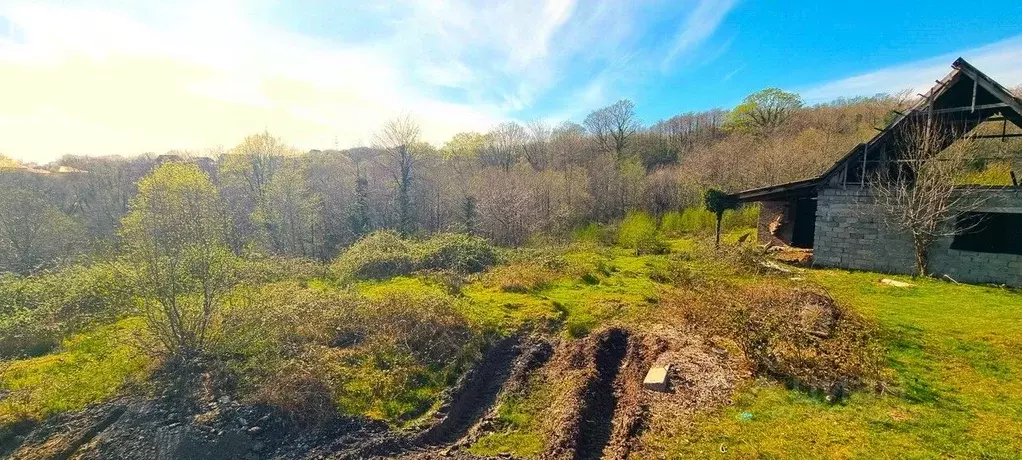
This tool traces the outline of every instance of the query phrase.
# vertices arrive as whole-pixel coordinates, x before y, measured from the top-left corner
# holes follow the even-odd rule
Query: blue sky
[[[949,71],[949,65],[959,54],[1005,85],[1022,85],[1022,1],[986,1],[969,9],[949,2],[815,2],[732,0],[623,1],[543,0],[498,2],[399,0],[390,2],[181,0],[177,2],[86,0],[0,1],[0,84],[0,152],[20,159],[46,161],[65,153],[126,154],[230,147],[248,133],[267,129],[301,149],[362,145],[385,119],[407,113],[420,120],[426,139],[438,145],[458,131],[486,129],[501,120],[580,120],[590,111],[624,97],[634,100],[639,116],[648,123],[682,112],[736,105],[747,93],[772,86],[800,92],[808,102],[910,89],[923,90]]]

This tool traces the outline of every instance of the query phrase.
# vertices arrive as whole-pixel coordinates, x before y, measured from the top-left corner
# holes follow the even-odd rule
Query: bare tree
[[[495,127],[487,134],[488,142],[483,152],[484,163],[501,167],[505,171],[509,171],[519,160],[523,156],[528,137],[526,130],[519,124],[515,122],[502,122]]]
[[[539,121],[532,121],[527,124],[527,133],[528,139],[524,146],[524,154],[526,159],[535,170],[540,171],[548,169],[550,161],[550,148],[551,130],[545,122]]]
[[[387,170],[394,180],[397,186],[398,224],[399,230],[404,236],[412,233],[414,225],[412,220],[411,197],[411,185],[413,178],[413,169],[416,161],[412,150],[419,144],[420,128],[417,122],[409,116],[405,115],[386,121],[382,128],[374,137],[376,147],[382,151],[382,166]]]
[[[907,127],[899,134],[896,144],[897,155],[881,161],[876,169],[868,175],[866,181],[885,225],[894,230],[907,234],[912,240],[918,276],[927,276],[930,250],[936,240],[970,230],[975,224],[963,226],[958,220],[958,216],[982,206],[982,196],[955,184],[971,146],[971,141],[966,138],[954,142],[957,137],[950,127],[930,120],[907,120]]]
[[[620,160],[630,139],[639,130],[639,124],[634,112],[634,105],[630,100],[624,99],[606,107],[594,111],[588,115],[584,121],[585,127],[594,137],[597,142],[604,151],[613,151]]]

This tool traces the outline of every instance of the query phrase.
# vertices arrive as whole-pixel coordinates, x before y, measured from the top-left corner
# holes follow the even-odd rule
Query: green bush
[[[478,351],[478,335],[458,309],[456,299],[436,289],[410,289],[409,285],[389,286],[390,282],[384,283],[370,295],[363,296],[351,290],[304,286],[296,280],[235,291],[224,337],[217,350],[231,360],[242,392],[260,402],[276,406],[300,422],[314,424],[328,420],[340,413],[363,415],[393,421],[405,421],[421,415],[431,407]]]
[[[377,231],[358,241],[347,250],[341,254],[333,265],[333,270],[340,279],[383,279],[410,273],[414,268],[413,246],[401,238],[397,233],[390,231]]]
[[[661,220],[661,232],[665,235],[675,237],[690,234],[710,234],[715,232],[716,220],[715,214],[703,208],[693,208],[685,208],[680,212],[673,211],[664,214]],[[759,213],[759,206],[745,206],[735,210],[725,210],[722,219],[722,231],[731,231],[756,227]]]
[[[422,269],[445,270],[451,270],[463,273],[476,273],[484,270],[497,262],[497,256],[495,250],[485,239],[461,234],[440,234],[423,241],[418,247],[418,268]]]
[[[59,271],[47,272],[25,277],[8,274],[0,275],[0,358],[27,355],[38,355],[48,351],[60,343],[63,338],[86,327],[110,322],[134,307],[133,283],[124,268],[114,263],[103,263],[86,266],[76,265]]]
[[[573,236],[576,241],[583,243],[599,244],[602,240],[602,230],[600,225],[594,222],[591,222],[575,230]]]
[[[666,252],[666,246],[659,236],[655,219],[645,212],[639,211],[633,211],[628,213],[618,229],[618,244],[626,248],[635,249],[636,254],[659,254]]]
[[[729,210],[725,212],[722,218],[722,229],[725,231],[732,231],[751,228],[756,228],[759,215],[759,207],[754,205],[744,206],[736,210]]]

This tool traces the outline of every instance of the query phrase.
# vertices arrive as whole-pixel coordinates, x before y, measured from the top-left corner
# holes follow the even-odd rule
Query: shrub
[[[56,346],[65,337],[88,326],[110,322],[133,307],[133,282],[120,265],[112,263],[104,263],[87,266],[77,265],[58,271],[23,277],[9,274],[0,274],[0,358],[42,354]]]
[[[722,229],[725,231],[732,231],[744,229],[756,228],[759,215],[759,207],[754,205],[743,206],[735,210],[726,210],[722,219]]]
[[[628,213],[618,229],[618,244],[626,248],[635,249],[637,255],[648,254],[660,254],[666,252],[666,246],[658,234],[656,222],[649,214],[639,211],[633,211]]]
[[[474,273],[482,271],[496,263],[497,259],[495,250],[485,239],[461,234],[439,234],[421,243],[418,249],[418,268],[425,269],[452,270],[463,273]]]
[[[588,244],[602,244],[604,241],[604,229],[598,223],[590,222],[585,225],[574,230],[573,237],[576,242]]]
[[[397,233],[390,231],[377,231],[360,240],[339,256],[333,266],[335,273],[342,279],[383,279],[410,273],[414,269],[413,249],[411,245],[400,237]]]
[[[351,291],[304,287],[298,281],[288,281],[251,289],[239,289],[231,303],[235,308],[228,312],[230,327],[217,349],[222,356],[230,359],[244,393],[260,402],[277,406],[301,423],[313,424],[328,420],[339,412],[371,416],[394,421],[405,420],[422,414],[435,403],[441,392],[477,350],[477,335],[456,307],[456,300],[437,289],[408,289],[407,285],[376,289],[371,297],[364,297]]]
[[[681,213],[668,213],[664,218],[662,224],[663,231],[667,234],[674,236],[685,234],[697,234],[712,233],[715,228],[715,217],[713,213],[702,208],[697,208],[693,207],[684,209]]]

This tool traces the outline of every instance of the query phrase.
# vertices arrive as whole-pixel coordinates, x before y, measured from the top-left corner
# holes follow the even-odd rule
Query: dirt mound
[[[642,390],[640,405],[645,409],[642,425],[642,433],[633,440],[630,450],[641,458],[658,456],[663,446],[648,445],[647,440],[668,439],[676,435],[679,429],[687,425],[695,414],[712,410],[729,404],[736,387],[741,380],[748,377],[751,373],[743,356],[721,348],[700,336],[684,333],[665,326],[660,326],[644,332],[649,336],[655,336],[663,350],[651,365],[669,367],[667,392]]]

